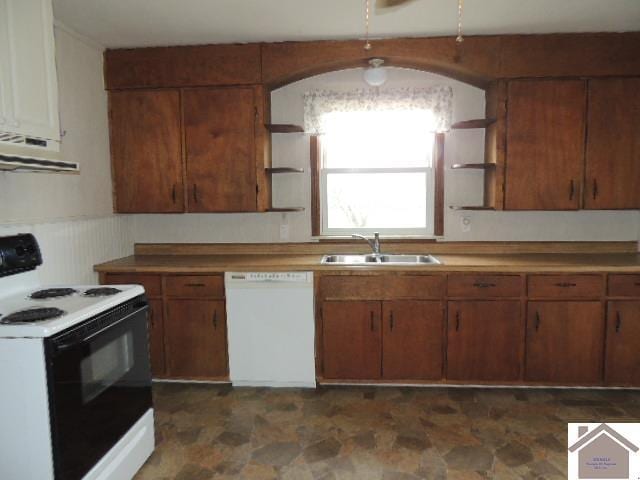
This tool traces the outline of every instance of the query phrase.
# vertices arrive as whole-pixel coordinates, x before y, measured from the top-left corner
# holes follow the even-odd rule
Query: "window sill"
[[[443,237],[397,236],[380,236],[380,240],[392,243],[435,243],[444,239]],[[352,243],[356,244],[364,241],[358,238],[354,238],[350,236],[313,236],[312,239],[321,243]]]

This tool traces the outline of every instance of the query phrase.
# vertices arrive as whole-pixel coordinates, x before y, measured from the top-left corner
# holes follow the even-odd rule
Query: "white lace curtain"
[[[450,129],[452,114],[452,88],[448,86],[436,86],[427,88],[364,89],[346,92],[320,90],[304,93],[304,127],[306,132],[312,134],[321,134],[327,131],[327,114],[341,112],[420,110],[430,111],[433,116],[432,125],[425,125],[430,131],[443,132]]]

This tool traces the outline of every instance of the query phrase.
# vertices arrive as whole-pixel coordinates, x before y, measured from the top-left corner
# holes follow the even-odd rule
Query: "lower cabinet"
[[[168,377],[177,377],[199,379],[207,379],[223,377],[228,375],[226,322],[224,301],[204,300],[181,300],[174,299],[166,301],[167,315],[165,326],[166,368]]]
[[[440,379],[442,375],[442,338],[443,320],[442,303],[434,301],[397,300],[393,301],[326,301],[322,303],[323,377],[327,379],[377,380],[401,380]]]
[[[640,301],[613,301],[608,303],[607,314],[605,381],[608,385],[625,386],[640,386],[640,348],[638,348],[638,339],[640,339]]]
[[[527,312],[526,361],[525,380],[536,382],[589,385],[601,383],[604,342],[604,322],[602,304],[598,301],[529,301]]]
[[[330,379],[379,379],[381,375],[381,361],[382,357],[381,342],[382,336],[380,302],[374,301],[330,301],[322,303],[324,368],[324,377]]]
[[[149,343],[151,367],[153,377],[162,377],[166,375],[165,363],[164,340],[164,326],[163,303],[161,299],[151,299],[149,302]]]
[[[448,308],[447,379],[459,381],[517,381],[520,376],[522,325],[520,301],[449,301]]]

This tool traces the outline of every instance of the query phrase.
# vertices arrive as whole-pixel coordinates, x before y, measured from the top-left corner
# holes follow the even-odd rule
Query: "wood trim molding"
[[[637,242],[435,242],[428,240],[387,241],[383,240],[383,246],[385,250],[398,253],[469,254],[529,254],[534,253],[585,254],[637,253]],[[275,243],[224,243],[200,244],[196,243],[180,244],[170,244],[136,243],[134,251],[135,255],[141,256],[150,255],[167,255],[171,256],[192,255],[244,254],[277,255],[295,255],[337,253],[369,253],[370,249],[363,241],[345,241],[339,242]]]
[[[321,147],[320,139],[316,134],[310,137],[310,162],[311,184],[311,226],[312,236],[320,236],[321,227],[320,208],[320,177]]]
[[[434,152],[434,174],[435,178],[434,185],[434,236],[440,236],[444,235],[444,172],[445,164],[444,159],[445,137],[445,133],[439,133],[435,135]]]

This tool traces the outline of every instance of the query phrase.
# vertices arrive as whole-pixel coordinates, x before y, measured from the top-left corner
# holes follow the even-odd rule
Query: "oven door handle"
[[[85,343],[89,341],[99,335],[105,332],[105,331],[126,321],[133,316],[143,311],[149,310],[149,306],[145,303],[143,307],[136,310],[118,320],[114,322],[109,324],[85,337],[67,343],[63,343],[55,345],[55,349],[56,353],[63,352],[73,347],[76,347]]]

